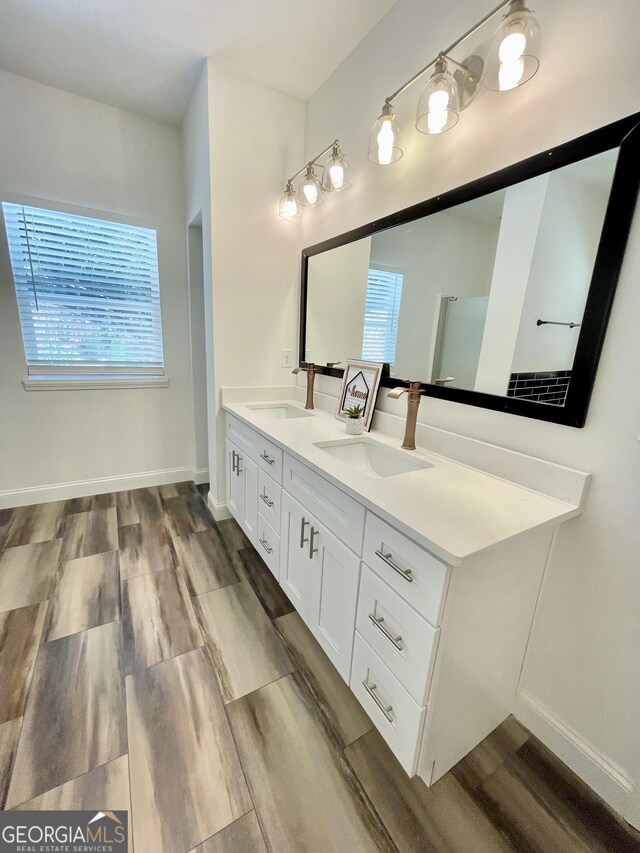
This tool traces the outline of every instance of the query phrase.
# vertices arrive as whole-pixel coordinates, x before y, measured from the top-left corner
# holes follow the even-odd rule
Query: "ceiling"
[[[213,56],[237,71],[297,97],[307,100],[397,0],[193,0],[0,0],[0,68],[87,97],[177,124],[182,121],[204,58]]]

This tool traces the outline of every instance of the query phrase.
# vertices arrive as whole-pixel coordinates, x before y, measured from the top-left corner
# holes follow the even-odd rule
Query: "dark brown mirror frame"
[[[619,152],[580,331],[565,405],[561,407],[537,402],[424,383],[422,388],[427,396],[580,428],[584,426],[599,360],[633,217],[640,181],[640,112],[472,182],[308,248],[302,250],[299,361],[303,364],[305,355],[308,261],[310,257],[396,226],[401,225],[510,186],[617,147]],[[317,365],[317,373],[341,378],[344,370]],[[385,375],[380,384],[391,388],[405,383],[400,380]]]

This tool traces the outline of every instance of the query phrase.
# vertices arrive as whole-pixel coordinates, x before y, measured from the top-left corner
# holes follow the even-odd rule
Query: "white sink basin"
[[[350,467],[360,472],[373,477],[383,478],[433,468],[432,464],[418,458],[410,456],[407,452],[396,450],[367,437],[347,439],[315,443],[315,446],[343,462]]]
[[[267,403],[263,404],[257,404],[249,405],[248,408],[255,411],[264,411],[270,417],[277,419],[284,419],[314,417],[313,412],[308,411],[293,405],[286,403]]]

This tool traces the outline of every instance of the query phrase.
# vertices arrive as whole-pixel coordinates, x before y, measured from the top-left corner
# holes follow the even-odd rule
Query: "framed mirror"
[[[339,377],[346,358],[385,362],[388,368],[381,384],[392,387],[419,378],[426,395],[578,427],[583,427],[637,197],[640,178],[640,117],[639,113],[451,191],[302,251],[300,362],[315,362],[319,372]]]

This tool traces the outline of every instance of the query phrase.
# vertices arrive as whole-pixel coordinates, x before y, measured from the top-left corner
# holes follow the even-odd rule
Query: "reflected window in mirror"
[[[400,271],[389,268],[374,267],[368,269],[362,348],[362,360],[387,363],[391,366],[395,364],[398,332],[398,325],[404,275]]]

